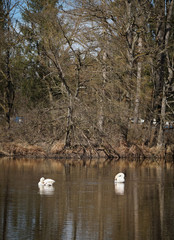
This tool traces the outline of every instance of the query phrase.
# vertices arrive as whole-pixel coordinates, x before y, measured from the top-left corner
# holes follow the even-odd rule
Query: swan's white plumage
[[[38,184],[39,187],[44,186],[52,186],[53,185],[55,181],[51,179],[45,179],[43,176],[40,180],[40,182]]]
[[[117,183],[124,183],[125,181],[125,174],[123,173],[118,173],[115,177],[114,182]]]

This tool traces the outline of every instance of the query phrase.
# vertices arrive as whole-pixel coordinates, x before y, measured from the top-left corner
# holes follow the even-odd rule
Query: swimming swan
[[[45,186],[50,187],[48,186],[52,186],[55,181],[51,179],[45,179],[43,176],[40,180],[40,182],[38,184],[39,187]]]
[[[118,173],[115,177],[114,182],[117,183],[124,183],[125,181],[125,174],[123,173]]]

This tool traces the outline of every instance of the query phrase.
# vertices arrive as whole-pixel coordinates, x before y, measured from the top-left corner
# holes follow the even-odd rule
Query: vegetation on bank
[[[69,157],[76,155],[82,158],[86,156],[95,157],[118,158],[124,156],[131,156],[143,158],[152,156],[173,158],[174,154],[174,66],[174,1],[120,0],[116,1],[106,0],[97,1],[77,0],[73,1],[45,0],[14,1],[8,0],[0,0],[0,139],[0,153],[10,155],[61,156],[65,155]]]
[[[50,159],[50,158],[59,160],[64,159],[86,160],[89,159],[97,159],[116,160],[116,161],[125,158],[130,160],[139,161],[143,161],[147,159],[156,160],[162,159],[169,162],[174,162],[174,145],[167,146],[162,149],[155,147],[150,148],[144,145],[140,146],[134,144],[129,147],[124,145],[114,148],[110,145],[104,146],[95,146],[95,148],[91,148],[78,145],[79,146],[73,146],[73,148],[69,148],[65,147],[64,143],[59,141],[48,147],[45,143],[38,145],[30,145],[26,142],[21,143],[13,142],[0,143],[0,157],[4,157],[4,156],[16,158],[17,157],[29,157],[43,159],[45,158]]]

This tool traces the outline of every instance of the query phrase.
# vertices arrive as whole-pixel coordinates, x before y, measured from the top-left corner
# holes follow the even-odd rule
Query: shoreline
[[[57,143],[50,146],[42,144],[35,145],[31,145],[27,143],[7,142],[3,142],[5,143],[0,143],[0,157],[6,157],[19,158],[23,157],[39,159],[39,158],[60,160],[65,159],[76,159],[80,160],[95,159],[99,159],[114,160],[118,161],[120,159],[127,159],[139,161],[139,160],[152,159],[153,161],[161,159],[162,160],[174,162],[174,145],[158,149],[157,147],[148,148],[147,146],[130,145],[132,146],[121,146],[113,148],[110,146],[103,146],[92,148],[81,146],[75,146],[70,148],[66,148],[62,143]]]

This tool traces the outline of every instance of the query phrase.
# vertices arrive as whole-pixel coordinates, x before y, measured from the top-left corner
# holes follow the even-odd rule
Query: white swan
[[[125,174],[123,173],[118,173],[115,177],[114,182],[117,183],[124,183],[125,181]]]
[[[45,179],[43,176],[40,180],[40,182],[38,184],[39,187],[45,186],[50,187],[48,186],[52,186],[55,181],[51,179]]]

